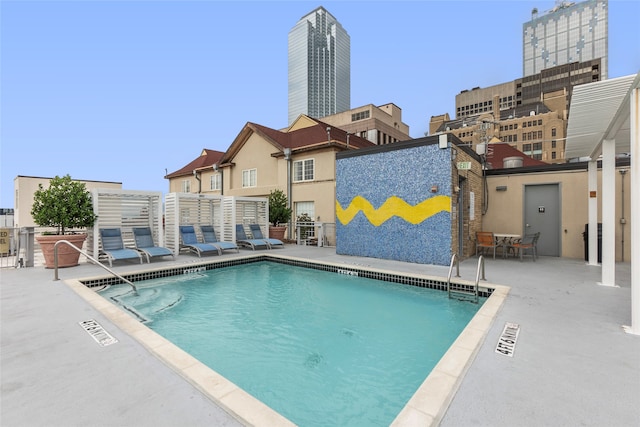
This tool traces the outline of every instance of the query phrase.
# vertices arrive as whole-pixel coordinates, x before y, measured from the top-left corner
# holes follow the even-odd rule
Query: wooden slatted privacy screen
[[[132,229],[136,227],[151,227],[154,241],[158,246],[164,246],[164,234],[162,220],[162,192],[144,192],[132,190],[108,189],[93,189],[91,193],[93,202],[94,212],[98,217],[93,229],[88,230],[87,249],[88,254],[96,258],[100,251],[101,244],[99,234],[100,228],[121,228],[122,234],[125,246],[134,247],[134,239]]]
[[[168,193],[165,197],[165,246],[173,250],[178,255],[180,242],[179,225],[193,225],[198,239],[202,241],[200,225],[213,225],[219,240],[224,241],[235,242],[235,225],[257,223],[263,227],[264,231],[268,233],[268,198],[262,198],[209,195],[189,193]]]

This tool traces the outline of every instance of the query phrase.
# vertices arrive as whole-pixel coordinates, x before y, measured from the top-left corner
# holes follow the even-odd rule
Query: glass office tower
[[[537,8],[532,11],[532,20],[523,24],[523,78],[538,73],[545,69],[574,62],[584,62],[594,59],[601,59],[600,79],[606,80],[608,75],[608,0],[589,0],[580,3],[566,2],[557,2],[555,7],[542,16],[538,16]]]
[[[321,6],[299,20],[289,33],[288,40],[288,123],[291,124],[301,113],[317,119],[330,115],[349,110],[350,106],[350,37],[338,21]]]

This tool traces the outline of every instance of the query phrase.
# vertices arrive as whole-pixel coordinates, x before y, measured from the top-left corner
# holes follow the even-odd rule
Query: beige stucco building
[[[38,189],[40,184],[44,188],[48,188],[49,182],[51,178],[44,177],[22,176],[18,175],[14,180],[14,196],[15,198],[14,227],[33,227],[37,226],[34,222],[31,214],[31,210],[33,203],[33,198],[34,194]],[[104,189],[122,189],[122,183],[118,182],[83,180],[74,180],[84,183],[88,191],[99,188]]]
[[[333,126],[336,126],[349,133],[364,138],[377,145],[382,145],[412,139],[409,135],[409,126],[402,122],[402,109],[392,103],[388,103],[380,106],[376,106],[369,104],[340,113],[321,118],[323,122]]]
[[[588,222],[588,209],[589,197],[587,163],[574,163],[568,164],[487,171],[488,210],[483,217],[483,229],[500,233],[521,234],[527,232],[527,218],[531,213],[526,212],[528,191],[543,188],[553,190],[557,196],[557,212],[549,206],[544,206],[544,212],[537,213],[538,204],[533,205],[533,215],[558,216],[548,221],[553,224],[549,232],[542,233],[540,244],[548,243],[549,250],[557,250],[556,256],[571,258],[583,258],[585,249],[584,234],[585,226]],[[615,229],[615,261],[630,261],[631,251],[631,228],[629,224],[631,220],[630,193],[629,158],[617,161],[616,174],[615,211],[618,219]],[[599,168],[597,194],[602,194],[602,172]],[[601,206],[598,211],[598,222],[602,221]],[[554,255],[545,251],[544,246],[541,250],[541,255]]]
[[[183,168],[166,176],[169,181],[170,192],[182,192],[249,197],[267,197],[275,188],[284,191],[293,210],[293,218],[305,213],[318,222],[335,222],[335,154],[340,151],[357,149],[375,145],[367,140],[356,135],[349,135],[343,130],[302,114],[285,130],[277,130],[253,123],[247,123],[224,153],[204,149],[200,156]]]

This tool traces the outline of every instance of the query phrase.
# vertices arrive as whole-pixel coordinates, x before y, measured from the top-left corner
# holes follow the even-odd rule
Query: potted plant
[[[94,213],[91,196],[84,183],[73,181],[68,174],[62,177],[56,176],[50,180],[49,187],[44,189],[41,183],[38,190],[34,194],[34,200],[31,211],[34,222],[41,227],[54,227],[56,232],[45,232],[35,238],[41,247],[45,260],[46,268],[54,268],[54,244],[60,240],[66,240],[81,249],[86,238],[87,233],[76,233],[73,229],[93,227],[97,217]],[[80,253],[67,245],[58,245],[58,267],[66,267],[78,265]]]
[[[269,221],[271,225],[269,228],[269,236],[276,239],[283,240],[287,224],[290,221],[292,209],[288,207],[287,197],[282,190],[277,189],[270,192],[268,200],[269,202]]]
[[[300,240],[304,241],[306,242],[310,237],[314,237],[313,235],[314,227],[308,225],[314,223],[313,219],[306,213],[302,213],[304,214],[299,215],[296,220],[297,224],[306,224],[304,225],[299,225],[298,228],[300,235]]]

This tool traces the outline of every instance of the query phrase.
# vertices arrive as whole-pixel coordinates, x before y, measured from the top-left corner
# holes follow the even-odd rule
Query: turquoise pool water
[[[476,304],[450,299],[445,292],[269,262],[259,262],[186,275],[138,282],[139,296],[133,296],[126,287],[115,286],[101,293],[106,297],[114,299],[146,320],[148,326],[283,415],[300,426],[384,426],[389,425],[479,308]]]

